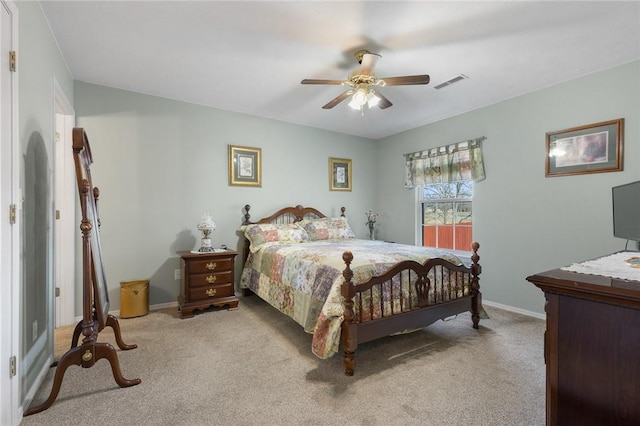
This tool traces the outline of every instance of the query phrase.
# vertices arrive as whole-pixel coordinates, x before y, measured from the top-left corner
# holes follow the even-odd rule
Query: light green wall
[[[612,236],[611,187],[640,179],[640,61],[632,63],[502,102],[386,138],[377,142],[378,167],[377,184],[382,236],[406,243],[414,243],[415,204],[413,191],[403,189],[404,169],[403,154],[486,135],[483,149],[487,178],[474,187],[474,239],[481,243],[480,253],[482,266],[481,287],[484,299],[538,313],[543,313],[544,298],[542,292],[524,280],[529,275],[624,249],[625,241]],[[624,157],[624,171],[563,177],[545,178],[545,133],[618,118],[625,118]],[[464,90],[464,83],[443,90]]]
[[[342,205],[346,206],[352,225],[359,237],[367,237],[363,211],[373,207],[380,212],[379,238],[414,244],[416,214],[414,193],[403,188],[404,153],[485,135],[484,150],[487,179],[476,185],[474,203],[474,238],[481,243],[482,291],[486,300],[542,314],[544,299],[540,291],[524,280],[530,274],[623,249],[624,241],[612,237],[610,187],[640,179],[639,125],[640,109],[639,61],[626,65],[529,94],[376,141],[358,138],[79,82],[75,85],[75,102],[79,125],[87,130],[95,156],[94,179],[103,192],[100,205],[103,220],[102,239],[113,310],[119,306],[119,281],[151,278],[150,304],[173,302],[179,291],[179,282],[173,279],[173,270],[179,267],[178,251],[192,249],[198,245],[195,224],[205,211],[212,214],[219,227],[214,233],[214,243],[236,247],[240,239],[236,233],[242,218],[242,205],[251,204],[254,218],[261,217],[286,204],[312,205],[336,215]],[[565,177],[544,178],[545,133],[620,117],[625,118],[625,171]],[[227,144],[260,147],[263,151],[263,188],[229,187],[227,173]],[[353,158],[354,192],[328,192],[328,157]]]
[[[175,302],[180,289],[180,282],[174,279],[174,270],[180,267],[178,251],[198,249],[200,236],[195,226],[204,213],[210,213],[217,225],[212,244],[238,248],[240,238],[237,233],[243,218],[243,206],[250,203],[252,216],[256,220],[286,205],[313,206],[330,215],[339,216],[341,206],[345,206],[351,224],[357,235],[364,238],[367,234],[364,211],[373,207],[375,192],[375,142],[371,140],[150,96],[79,82],[75,83],[75,101],[78,126],[84,128],[89,138],[94,159],[91,178],[101,191],[99,206],[102,220],[101,238],[112,309],[119,309],[120,281],[150,279],[150,305]],[[262,148],[262,188],[228,186],[228,148],[229,144]],[[329,191],[329,157],[347,158],[353,161],[353,192]]]

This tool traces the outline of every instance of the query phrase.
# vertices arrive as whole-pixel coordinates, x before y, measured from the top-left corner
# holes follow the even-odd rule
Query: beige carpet
[[[47,411],[23,418],[22,425],[78,425],[97,424],[120,425],[403,425],[543,425],[545,409],[545,369],[543,357],[544,321],[488,307],[489,319],[481,320],[481,328],[474,331],[468,314],[434,324],[418,332],[386,338],[360,346],[356,355],[355,377],[344,377],[341,355],[322,361],[310,352],[311,337],[290,319],[254,296],[240,299],[240,309],[233,311],[214,309],[182,321],[176,309],[154,311],[144,317],[120,320],[124,342],[139,344],[136,350],[118,352],[123,376],[128,379],[142,378],[141,385],[120,389],[113,378],[108,361],[101,360],[88,370],[73,365],[66,372],[58,398]],[[56,356],[61,356],[68,348],[73,327],[64,327],[56,332]],[[32,405],[40,404],[48,397],[55,369],[51,369]],[[99,335],[99,341],[115,344],[112,330],[108,327]]]

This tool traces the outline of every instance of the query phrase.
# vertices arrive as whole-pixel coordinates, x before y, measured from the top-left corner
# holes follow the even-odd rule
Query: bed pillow
[[[244,227],[244,232],[246,237],[250,242],[250,251],[254,252],[267,242],[302,242],[310,239],[306,231],[296,223],[290,224],[252,224]]]
[[[339,218],[328,218],[314,219],[312,220],[306,219],[299,222],[301,227],[307,232],[308,236],[311,241],[334,239],[348,239],[355,238],[355,235],[346,220],[346,218],[341,217]]]

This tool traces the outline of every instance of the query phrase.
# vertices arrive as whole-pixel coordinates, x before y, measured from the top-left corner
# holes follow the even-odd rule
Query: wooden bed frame
[[[344,282],[341,287],[341,293],[344,299],[344,318],[341,328],[341,342],[344,352],[345,375],[350,376],[354,375],[355,359],[355,352],[359,344],[403,331],[425,327],[439,320],[470,311],[473,328],[478,329],[482,306],[479,279],[481,268],[478,255],[479,243],[472,242],[471,266],[457,265],[441,258],[431,258],[423,264],[410,260],[399,262],[384,273],[373,277],[365,283],[356,284],[352,282],[353,273],[350,267],[354,255],[347,250],[342,256],[346,266],[343,272]],[[382,292],[382,288],[391,288],[391,281],[400,282],[407,279],[415,279],[414,287],[407,296],[417,302],[418,307],[401,306],[397,309],[385,312],[383,318],[367,319],[361,302],[362,298],[368,298],[375,292]],[[327,217],[315,208],[299,206],[286,207],[269,216],[254,222],[250,222],[250,205],[246,205],[243,225],[273,223],[294,223],[305,219],[322,218]],[[445,277],[455,276],[456,282],[465,282],[466,295],[460,296],[444,287]],[[429,299],[429,288],[440,289],[448,293],[450,299],[446,301]],[[243,254],[243,266],[249,254],[249,241],[245,239]],[[247,289],[243,289],[243,295],[247,296],[254,293]],[[341,207],[341,216],[344,216],[345,208]]]

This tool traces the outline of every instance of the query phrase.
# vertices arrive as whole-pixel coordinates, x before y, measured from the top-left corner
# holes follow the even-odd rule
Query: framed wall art
[[[553,132],[546,133],[546,159],[545,176],[549,177],[619,171],[623,170],[623,130],[624,118],[612,120]]]
[[[330,189],[332,191],[352,191],[352,159],[329,158],[329,167]]]
[[[248,147],[229,145],[229,157],[228,161],[229,177],[229,185],[261,187],[261,149]]]

